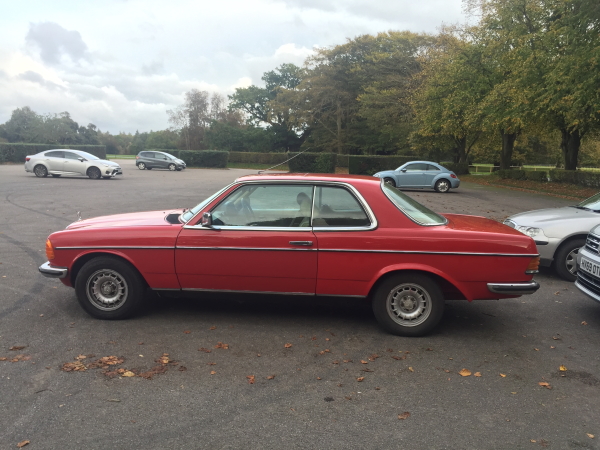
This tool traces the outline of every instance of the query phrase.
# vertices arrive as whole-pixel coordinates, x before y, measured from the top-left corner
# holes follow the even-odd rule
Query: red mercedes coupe
[[[396,335],[417,336],[430,332],[442,318],[445,299],[499,299],[534,293],[540,285],[531,279],[538,270],[539,258],[534,241],[529,237],[500,223],[481,217],[451,214],[438,215],[378,178],[365,176],[310,174],[246,175],[191,209],[120,214],[78,221],[49,236],[46,245],[47,262],[38,269],[44,276],[60,278],[64,285],[74,287],[79,303],[93,317],[101,319],[123,319],[131,316],[143,306],[147,287],[156,291],[198,291],[358,297],[370,300],[376,318],[385,330]]]

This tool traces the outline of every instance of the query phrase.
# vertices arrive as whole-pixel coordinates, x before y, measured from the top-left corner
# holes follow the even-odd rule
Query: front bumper
[[[527,295],[535,293],[539,288],[540,286],[538,282],[532,280],[531,282],[511,283],[487,283],[488,288],[491,292],[506,295],[513,295],[517,296],[522,295]]]
[[[118,168],[109,168],[105,169],[103,176],[109,176],[113,177],[117,175],[122,175],[122,170],[119,166]]]
[[[57,278],[61,279],[66,277],[68,273],[68,268],[58,267],[52,267],[48,261],[39,267],[39,270],[42,275],[49,278]]]

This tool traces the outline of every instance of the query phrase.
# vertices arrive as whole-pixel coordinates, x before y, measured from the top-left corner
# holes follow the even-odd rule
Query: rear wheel
[[[450,183],[448,180],[444,179],[439,179],[435,184],[434,188],[437,192],[444,193],[448,192],[450,189]]]
[[[142,162],[140,162],[139,164],[138,162],[138,166],[137,164],[139,170],[145,170],[146,168],[146,164]]]
[[[90,167],[87,172],[88,177],[91,179],[98,179],[102,176],[101,175],[100,169],[99,169],[96,167]]]
[[[585,239],[579,238],[567,242],[560,246],[555,255],[554,264],[556,273],[562,278],[568,281],[575,281],[577,272],[576,260],[579,249],[585,245]]]
[[[389,185],[393,187],[396,187],[396,183],[395,183],[394,179],[387,177],[385,179],[384,177],[384,182]]]
[[[392,276],[381,283],[375,291],[372,305],[374,314],[382,328],[393,334],[403,336],[422,336],[434,329],[441,319],[444,311],[444,300],[442,292],[436,282],[426,275],[414,273],[406,273]]]
[[[48,173],[48,172],[45,166],[40,164],[38,165],[36,165],[33,170],[34,174],[38,177],[47,177]]]
[[[172,163],[168,165],[168,169],[171,171],[175,171],[176,169],[176,165]]]
[[[75,286],[77,298],[80,304],[87,313],[98,319],[115,320],[128,318],[135,314],[141,307],[145,288],[145,283],[137,271],[127,263],[118,259],[104,256],[95,258],[85,263],[77,275]]]

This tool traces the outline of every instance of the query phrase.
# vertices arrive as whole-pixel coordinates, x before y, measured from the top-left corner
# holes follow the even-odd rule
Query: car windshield
[[[161,153],[167,156],[172,159],[177,159],[176,157],[172,155],[165,152],[163,152]]]
[[[598,212],[600,211],[600,193],[597,194],[583,201],[577,205],[576,206],[576,207],[581,209],[592,210]]]
[[[194,207],[184,212],[181,216],[181,222],[187,223],[191,219],[209,203],[218,196],[225,191],[234,184],[230,184],[216,193],[211,196],[200,203]]]
[[[433,225],[442,225],[447,223],[447,220],[442,216],[430,210],[395,188],[386,183],[381,183],[382,189],[386,196],[393,202],[395,206],[412,220],[418,224],[430,226]]]
[[[82,151],[78,151],[77,154],[87,160],[98,160],[101,159],[89,153]]]

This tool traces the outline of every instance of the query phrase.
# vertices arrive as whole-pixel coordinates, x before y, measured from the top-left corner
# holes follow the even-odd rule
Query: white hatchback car
[[[119,164],[111,161],[101,159],[89,153],[80,150],[62,149],[53,149],[44,151],[34,155],[28,155],[25,159],[25,171],[34,173],[38,177],[46,177],[50,175],[53,177],[60,177],[61,175],[78,176],[87,176],[92,179],[111,178],[117,175],[122,175],[122,170]]]

